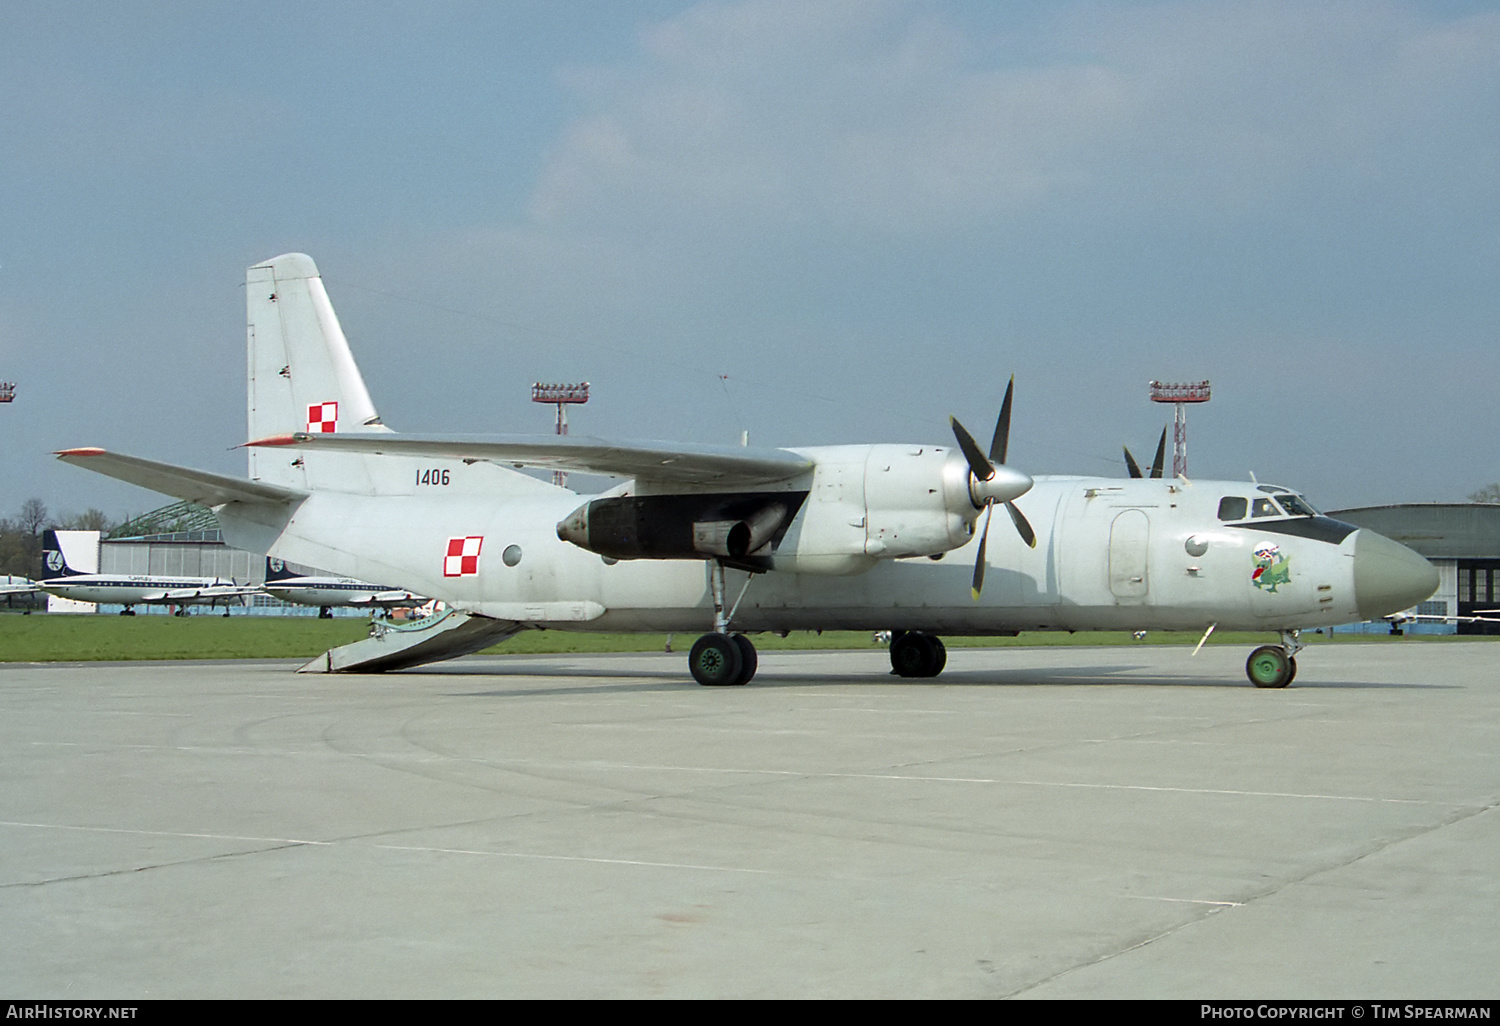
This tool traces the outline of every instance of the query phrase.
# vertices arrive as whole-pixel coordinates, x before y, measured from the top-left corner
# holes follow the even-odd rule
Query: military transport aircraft
[[[1374,532],[1329,519],[1291,489],[1256,483],[1031,476],[1006,464],[1012,392],[1008,389],[988,451],[953,419],[954,443],[872,444],[777,449],[610,441],[584,437],[434,437],[393,434],[376,412],[313,260],[289,253],[248,269],[249,481],[90,448],[58,453],[67,462],[214,508],[227,541],[236,546],[367,580],[386,580],[440,600],[491,631],[484,644],[524,628],[702,633],[688,656],[691,674],[702,684],[746,684],[757,669],[750,633],[818,629],[890,631],[892,668],[902,676],[934,677],[946,663],[942,635],[999,635],[1032,630],[1258,630],[1278,633],[1281,643],[1252,651],[1246,673],[1258,687],[1283,687],[1293,679],[1301,630],[1384,616],[1425,599],[1438,585],[1437,571],[1420,555]],[[519,472],[521,466],[606,474],[627,480],[602,494],[582,495]],[[387,666],[445,658],[484,647],[471,640]],[[997,504],[1013,524],[988,536]]]
[[[56,596],[76,601],[124,605],[120,615],[134,616],[134,606],[141,604],[176,606],[179,615],[186,615],[186,607],[193,605],[224,605],[226,617],[230,603],[243,603],[248,597],[261,591],[258,586],[208,577],[167,576],[87,573],[74,569],[56,530],[47,529],[43,537],[44,565],[53,576],[35,582],[38,588]]]
[[[333,607],[388,609],[399,606],[414,606],[426,603],[428,599],[404,590],[388,588],[346,577],[304,573],[289,566],[284,560],[267,556],[264,592],[286,602],[319,607],[319,618],[329,618]]]

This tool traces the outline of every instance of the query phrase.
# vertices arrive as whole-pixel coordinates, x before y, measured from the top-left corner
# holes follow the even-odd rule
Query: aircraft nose
[[[1413,550],[1373,531],[1361,529],[1354,538],[1354,587],[1357,610],[1365,619],[1376,619],[1408,608],[1426,599],[1435,592],[1439,584],[1439,573],[1427,560]]]

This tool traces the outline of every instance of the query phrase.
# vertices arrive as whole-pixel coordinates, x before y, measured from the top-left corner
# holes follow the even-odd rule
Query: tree
[[[1492,483],[1469,495],[1469,501],[1477,503],[1500,503],[1500,482]]]
[[[50,516],[45,505],[39,498],[33,498],[26,500],[22,507],[20,518],[21,527],[28,534],[34,537],[38,535]]]
[[[96,508],[91,508],[83,513],[61,519],[58,525],[63,529],[107,532],[113,526],[108,516],[103,511]]]
[[[25,537],[24,541],[26,554],[26,575],[34,578],[39,575],[41,568],[41,552],[40,535],[49,518],[46,506],[39,498],[32,497],[23,503],[19,520],[19,526]]]

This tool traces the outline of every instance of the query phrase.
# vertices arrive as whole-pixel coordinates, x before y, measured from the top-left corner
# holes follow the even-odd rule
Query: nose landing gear
[[[1285,688],[1293,681],[1297,671],[1295,654],[1305,646],[1300,639],[1300,630],[1293,629],[1281,632],[1283,644],[1262,646],[1251,652],[1246,664],[1246,672],[1251,683],[1260,688]]]

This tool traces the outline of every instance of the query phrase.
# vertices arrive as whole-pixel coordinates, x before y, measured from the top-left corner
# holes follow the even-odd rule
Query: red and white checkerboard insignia
[[[445,577],[455,577],[477,575],[479,557],[484,536],[451,537],[448,542],[443,571]]]
[[[338,410],[337,400],[309,405],[306,429],[307,433],[334,433],[336,429]]]

